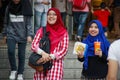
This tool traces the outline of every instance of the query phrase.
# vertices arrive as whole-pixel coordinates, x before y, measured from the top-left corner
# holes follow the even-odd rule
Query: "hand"
[[[32,42],[32,37],[30,36],[27,37],[27,42],[30,43]]]
[[[78,50],[77,55],[79,58],[83,58],[84,56],[83,51],[81,51],[83,52],[79,51]]]
[[[43,1],[42,4],[47,5],[51,4],[49,3],[51,2]]]
[[[44,64],[45,63],[51,60],[51,58],[49,54],[44,52],[42,54],[42,58],[40,58],[37,62],[37,64],[42,63]]]
[[[99,49],[95,52],[95,55],[98,55],[100,58],[102,55],[102,51],[103,50]]]

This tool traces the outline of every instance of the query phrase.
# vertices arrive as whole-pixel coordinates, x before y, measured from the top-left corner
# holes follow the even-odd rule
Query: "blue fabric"
[[[89,26],[93,23],[96,23],[98,25],[99,33],[97,36],[91,36],[89,33],[85,40],[83,40],[83,43],[86,43],[88,46],[87,52],[85,56],[83,57],[85,57],[84,64],[84,68],[87,69],[88,65],[88,56],[95,56],[94,51],[94,42],[98,40],[100,43],[101,41],[101,45],[102,53],[106,55],[107,57],[108,55],[108,49],[110,45],[109,41],[107,39],[104,34],[104,33],[101,22],[97,20],[93,20],[89,23],[88,27]]]

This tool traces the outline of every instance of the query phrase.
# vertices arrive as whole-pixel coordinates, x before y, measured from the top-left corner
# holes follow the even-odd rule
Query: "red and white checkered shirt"
[[[63,64],[64,56],[66,55],[68,48],[69,38],[68,33],[65,33],[63,38],[59,43],[57,47],[56,46],[53,52],[50,52],[55,55],[55,59],[53,61],[52,69],[48,71],[46,76],[42,76],[44,75],[43,72],[38,72],[37,70],[34,74],[34,79],[32,80],[63,80]],[[36,47],[34,46],[38,46],[39,42],[41,38],[42,37],[40,37],[42,32],[43,31],[39,30],[36,35],[32,43],[32,50],[35,51],[37,51],[35,49]]]

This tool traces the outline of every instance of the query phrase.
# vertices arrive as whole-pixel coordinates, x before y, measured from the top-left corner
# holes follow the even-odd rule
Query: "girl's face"
[[[21,1],[19,0],[13,0],[14,3],[17,4]]]
[[[52,10],[48,12],[50,13],[47,14],[47,20],[49,24],[55,24],[57,20],[57,16],[55,12]]]
[[[97,36],[99,32],[99,31],[98,27],[96,23],[92,23],[89,28],[89,34],[92,36]]]

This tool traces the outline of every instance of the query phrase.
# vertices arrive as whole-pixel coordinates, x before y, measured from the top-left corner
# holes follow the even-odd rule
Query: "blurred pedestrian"
[[[109,0],[109,6],[110,8],[113,4],[114,8],[114,23],[115,35],[113,35],[117,38],[120,38],[120,25],[119,27],[120,23],[120,0]]]
[[[78,9],[74,7],[73,6],[72,12],[73,10],[73,19],[74,25],[77,29],[76,33],[77,31],[77,40],[81,41],[83,36],[84,26],[85,28],[85,23],[90,11],[92,10],[90,10],[91,8],[91,0],[87,0],[86,5],[84,9]],[[69,2],[73,2],[73,0],[69,0]]]
[[[10,65],[11,70],[9,78],[11,80],[11,79],[14,80],[16,79],[16,74],[17,76],[17,80],[23,80],[23,76],[25,61],[25,54],[26,46],[27,42],[32,42],[32,38],[31,36],[33,35],[32,30],[31,20],[33,13],[32,15],[32,10],[29,0],[12,0],[8,5],[6,9],[5,15],[4,28],[2,34],[3,32],[4,40],[6,39],[7,44],[8,48],[8,57]],[[16,49],[16,43],[18,47],[18,66],[15,64],[17,64],[16,61],[15,53]]]
[[[108,34],[107,35],[108,28],[108,20],[111,13],[110,9],[107,7],[105,2],[103,2],[100,4],[100,8],[99,9],[94,11],[92,7],[91,12],[92,12],[94,16],[96,16],[99,21],[101,21],[103,27],[104,33],[107,38]]]
[[[34,32],[36,33],[39,28],[41,27],[45,27],[47,22],[47,12],[48,10],[51,6],[51,0],[34,0],[34,9],[35,15],[34,13],[35,18],[34,22],[35,20],[35,25]]]
[[[62,19],[64,23],[65,26],[66,24],[66,18],[67,12],[66,14],[67,8],[67,0],[55,0],[55,6],[54,7],[59,9],[60,10]],[[62,5],[62,6],[61,7],[61,5]]]

